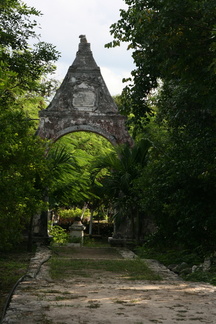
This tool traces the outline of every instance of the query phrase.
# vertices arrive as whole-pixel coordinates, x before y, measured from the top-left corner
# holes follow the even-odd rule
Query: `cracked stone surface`
[[[65,281],[63,273],[61,282],[54,282],[49,275],[49,267],[46,261],[50,256],[50,250],[46,248],[40,248],[31,261],[29,271],[25,279],[19,284],[14,292],[10,305],[2,324],[24,324],[32,324],[36,323],[47,324],[57,323],[61,324],[74,323],[85,324],[89,323],[104,324],[148,324],[153,323],[176,324],[182,322],[186,324],[215,323],[216,309],[216,287],[209,284],[185,282],[155,260],[145,260],[149,267],[162,276],[164,280],[158,281],[128,280],[117,275],[94,271],[89,278],[78,275]],[[134,258],[136,257],[130,250],[109,248],[105,253],[108,260],[110,250],[110,259]],[[104,250],[99,248],[86,249],[82,248],[82,259],[99,259],[104,258]],[[79,253],[77,252],[71,255],[72,258],[79,258]]]

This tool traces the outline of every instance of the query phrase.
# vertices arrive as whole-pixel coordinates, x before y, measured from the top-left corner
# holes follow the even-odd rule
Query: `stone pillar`
[[[84,231],[86,227],[82,224],[81,219],[78,217],[76,217],[74,222],[70,227],[70,237],[72,240],[76,240],[80,242],[76,242],[79,243],[83,244]]]

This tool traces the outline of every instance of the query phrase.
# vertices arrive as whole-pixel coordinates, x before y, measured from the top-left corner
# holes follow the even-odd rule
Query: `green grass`
[[[196,253],[189,250],[182,249],[178,248],[174,249],[162,249],[162,248],[159,250],[155,248],[150,248],[146,246],[142,246],[144,247],[139,247],[136,249],[136,253],[139,257],[144,258],[156,259],[162,263],[166,266],[170,265],[171,264],[178,264],[184,262],[191,266],[196,264],[197,265],[203,262],[203,257]]]
[[[105,271],[117,274],[128,279],[133,280],[161,280],[161,277],[150,270],[145,263],[145,262],[139,259],[131,260],[102,260],[70,259],[54,257],[49,261],[50,265],[50,271],[51,277],[55,280],[59,280],[62,278],[62,274],[64,274],[64,278],[72,277],[77,274],[83,276],[91,276],[91,271]]]
[[[100,239],[96,239],[88,237],[90,236],[85,236],[84,239],[83,246],[88,247],[110,247],[110,245],[107,240],[107,237],[106,240]]]
[[[189,281],[200,282],[206,282],[216,286],[216,267],[214,264],[209,271],[197,271],[188,275],[183,279],[185,279]]]
[[[19,278],[21,278],[27,271],[29,265],[29,261],[33,253],[28,253],[26,250],[26,246],[24,245],[20,245],[15,249],[11,251],[4,252],[0,251],[0,319],[6,300],[6,299],[11,290]]]
[[[0,259],[0,277],[2,282],[7,286],[7,285],[11,285],[22,276],[25,272],[26,268],[26,264],[24,261],[22,262],[14,260],[8,260]]]
[[[185,262],[190,266],[202,264],[204,260],[204,256],[199,250],[195,251],[188,250],[179,248],[174,249],[170,249],[160,248],[160,249],[149,247],[144,245],[143,247],[139,247],[136,249],[136,253],[139,257],[144,258],[155,259],[167,266],[171,264],[182,264],[180,263]],[[209,271],[202,271],[200,270],[190,274],[182,275],[183,280],[198,282],[206,282],[216,286],[216,265],[214,264]]]

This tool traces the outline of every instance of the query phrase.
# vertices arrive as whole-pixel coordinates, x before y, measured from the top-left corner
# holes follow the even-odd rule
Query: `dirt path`
[[[156,323],[173,324],[182,322],[185,324],[212,323],[216,324],[216,287],[206,284],[185,282],[181,280],[164,267],[153,261],[147,259],[147,263],[165,278],[161,281],[134,281],[125,279],[120,276],[105,272],[97,271],[92,271],[89,277],[77,276],[66,280],[62,278],[61,282],[53,282],[49,276],[49,269],[47,263],[42,266],[40,271],[35,280],[21,282],[14,295],[9,309],[3,323],[30,324],[36,323],[45,324],[57,323],[62,324],[76,323],[83,324],[148,324]],[[133,254],[126,250],[104,249],[97,248],[85,249],[74,249],[71,258],[94,259],[110,259],[133,258]]]

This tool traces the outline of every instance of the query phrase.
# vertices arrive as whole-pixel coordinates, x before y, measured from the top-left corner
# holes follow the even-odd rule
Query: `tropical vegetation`
[[[47,235],[48,208],[53,211],[84,209],[88,207],[91,213],[96,209],[99,216],[104,213],[114,220],[118,230],[122,224],[129,223],[131,230],[130,234],[139,245],[143,240],[155,245],[182,246],[187,249],[212,252],[216,246],[216,134],[215,130],[216,120],[216,57],[216,4],[214,0],[163,0],[124,0],[128,8],[120,10],[120,19],[109,28],[114,40],[106,46],[111,48],[127,41],[136,67],[125,81],[126,85],[121,95],[114,97],[119,109],[127,118],[128,129],[134,141],[134,147],[125,145],[114,148],[103,138],[90,133],[75,133],[65,136],[54,144],[42,140],[35,135],[38,123],[38,110],[45,108],[52,92],[57,87],[57,82],[47,77],[55,70],[54,62],[58,59],[59,54],[53,45],[38,41],[38,36],[35,32],[36,19],[41,13],[34,8],[27,7],[21,0],[2,0],[0,6],[0,172],[1,179],[0,186],[0,249],[9,249],[20,241],[24,233],[31,233],[34,213],[40,213],[42,227],[40,235]],[[147,229],[149,223],[154,225]]]
[[[129,116],[129,125],[135,136],[146,135],[153,144],[154,151],[147,167],[142,171],[137,183],[141,204],[146,212],[153,214],[158,228],[156,236],[160,242],[184,244],[189,248],[198,247],[214,251],[216,243],[216,208],[215,201],[216,191],[215,134],[216,71],[215,67],[216,33],[216,6],[215,1],[193,0],[189,1],[125,0],[128,8],[121,11],[119,20],[111,26],[110,30],[114,40],[107,47],[117,46],[126,41],[132,51],[135,67],[122,94],[121,103],[121,109],[124,114]]]
[[[0,153],[1,157],[0,162],[0,188],[1,192],[0,199],[0,229],[1,237],[0,248],[9,248],[20,241],[22,231],[27,227],[33,214],[36,210],[40,209],[43,204],[41,193],[37,185],[39,177],[41,180],[47,171],[46,162],[44,158],[45,143],[38,138],[34,136],[36,128],[34,120],[38,110],[44,107],[45,99],[47,92],[45,91],[46,83],[46,75],[54,71],[54,67],[53,62],[57,59],[59,55],[54,46],[41,42],[37,42],[34,46],[30,47],[30,41],[38,38],[34,30],[36,22],[30,18],[40,16],[40,12],[33,8],[28,8],[25,4],[20,1],[14,0],[2,0],[0,6],[0,121]]]

